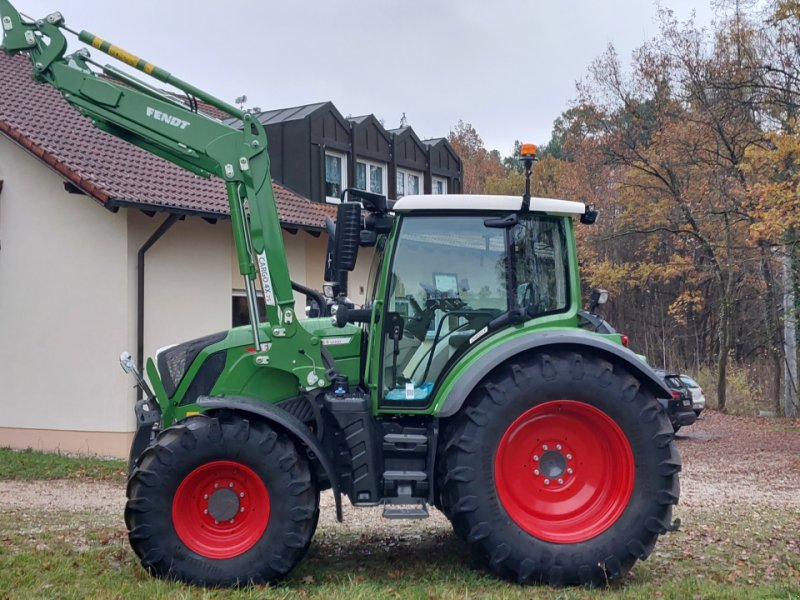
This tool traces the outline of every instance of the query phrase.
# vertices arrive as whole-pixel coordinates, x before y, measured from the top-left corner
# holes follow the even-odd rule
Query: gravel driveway
[[[734,417],[708,411],[693,426],[682,429],[677,439],[683,462],[681,478],[681,506],[685,509],[698,508],[705,509],[724,504],[728,506],[800,509],[800,423],[773,419]],[[68,481],[0,481],[0,510],[96,512],[122,516],[125,502],[125,487],[117,483]],[[441,513],[431,509],[431,518],[423,521],[392,521],[381,518],[381,508],[354,508],[344,499],[344,524],[336,524],[333,495],[328,491],[322,495],[320,525],[329,530],[345,527],[402,534],[409,531],[449,529],[450,525]]]

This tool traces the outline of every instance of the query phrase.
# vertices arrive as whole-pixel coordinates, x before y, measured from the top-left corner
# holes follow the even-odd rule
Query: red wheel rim
[[[188,548],[204,557],[214,559],[227,559],[240,555],[254,546],[266,529],[270,513],[269,494],[261,478],[250,468],[240,463],[231,461],[214,461],[198,467],[186,476],[175,493],[172,505],[172,517],[175,529],[180,539]]]
[[[634,461],[629,442],[619,426],[605,413],[586,403],[568,400],[546,402],[529,409],[511,424],[500,441],[495,460],[495,480],[500,501],[511,519],[526,532],[542,540],[558,543],[575,543],[589,540],[611,527],[623,513],[631,496],[634,482]]]

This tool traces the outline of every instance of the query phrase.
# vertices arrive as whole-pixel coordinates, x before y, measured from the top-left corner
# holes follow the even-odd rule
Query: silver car
[[[705,397],[701,388],[697,382],[689,376],[681,373],[680,377],[681,381],[688,387],[692,395],[692,406],[695,413],[699,416],[702,411],[705,407],[706,402]]]

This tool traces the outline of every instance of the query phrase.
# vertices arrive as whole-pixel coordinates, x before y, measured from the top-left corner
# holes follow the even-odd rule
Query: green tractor
[[[423,518],[433,504],[449,518],[456,533],[495,574],[522,583],[600,585],[620,577],[651,552],[658,536],[672,529],[671,508],[678,500],[680,462],[669,422],[658,399],[671,397],[658,376],[592,311],[583,311],[573,221],[592,222],[597,213],[576,202],[531,197],[528,182],[524,196],[405,196],[390,207],[385,197],[348,189],[331,234],[329,281],[322,293],[291,282],[273,194],[265,132],[257,119],[84,30],[75,35],[82,41],[187,94],[182,99],[110,66],[94,63],[84,49],[65,57],[64,19],[58,12],[36,22],[25,21],[7,0],[0,0],[4,51],[30,55],[35,79],[59,89],[67,101],[101,128],[204,177],[217,176],[226,184],[238,263],[246,284],[251,324],[162,349],[146,366],[147,382],[126,353],[120,358],[124,368],[136,377],[143,394],[135,406],[138,428],[133,439],[125,516],[130,542],[145,568],[156,576],[215,586],[273,582],[285,577],[307,552],[318,521],[320,492],[331,488],[340,521],[343,495],[355,506],[382,506],[386,518]],[[357,309],[347,300],[343,274],[352,269],[360,246],[375,248],[365,306]],[[293,288],[312,297],[322,316],[302,319],[295,310]],[[198,99],[232,116],[229,125],[197,111]],[[535,150],[526,148],[523,158],[529,180]],[[259,287],[265,302],[263,313],[257,307]]]

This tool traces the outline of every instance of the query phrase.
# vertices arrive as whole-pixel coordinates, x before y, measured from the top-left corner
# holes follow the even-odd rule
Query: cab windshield
[[[406,217],[401,226],[387,293],[383,323],[382,385],[384,401],[426,404],[438,379],[452,360],[485,334],[484,330],[493,319],[516,307],[524,307],[532,317],[566,310],[568,302],[567,246],[565,242],[564,219],[539,215],[520,216],[519,224],[510,229],[486,227],[486,215],[474,216],[422,216]],[[507,245],[511,248],[512,260],[508,260]],[[509,264],[513,265],[513,275],[509,277]]]

